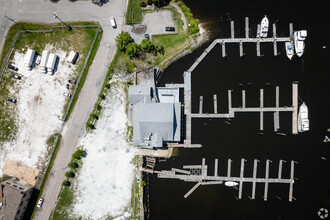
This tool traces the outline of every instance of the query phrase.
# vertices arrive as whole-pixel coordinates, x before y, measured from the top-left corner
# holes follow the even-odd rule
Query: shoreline
[[[157,82],[159,79],[159,78],[164,70],[173,63],[177,61],[183,57],[191,53],[198,48],[206,43],[210,40],[210,33],[209,35],[205,28],[203,28],[203,24],[200,24],[198,25],[200,30],[199,32],[199,36],[195,39],[191,39],[194,41],[188,45],[189,49],[184,48],[179,51],[171,56],[169,57],[160,64],[159,66],[163,66],[164,67],[160,67],[160,73],[157,77]]]

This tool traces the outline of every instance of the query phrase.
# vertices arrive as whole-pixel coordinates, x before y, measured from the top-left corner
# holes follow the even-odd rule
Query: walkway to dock
[[[266,202],[268,199],[268,185],[271,183],[280,183],[289,184],[289,200],[290,202],[294,199],[293,195],[294,173],[294,167],[295,161],[291,161],[290,175],[290,179],[286,179],[282,178],[282,168],[284,160],[279,160],[278,174],[277,178],[269,178],[269,172],[270,160],[266,159],[266,166],[265,177],[261,178],[257,176],[257,165],[259,161],[255,159],[253,169],[253,177],[244,177],[244,165],[246,161],[243,157],[241,160],[240,173],[239,177],[235,177],[231,176],[231,168],[232,160],[228,159],[227,174],[226,176],[218,176],[218,159],[215,159],[214,175],[210,176],[207,175],[208,166],[205,163],[205,158],[202,158],[202,165],[186,165],[181,169],[172,168],[172,170],[153,171],[149,169],[142,169],[146,172],[158,174],[158,178],[164,178],[177,179],[189,182],[198,182],[192,189],[187,192],[184,196],[186,198],[195,190],[201,185],[207,185],[222,184],[228,181],[233,182],[238,184],[238,199],[242,198],[243,183],[252,183],[252,191],[250,199],[255,199],[256,183],[264,183],[264,193],[263,197]]]
[[[249,27],[249,19],[247,16],[245,19],[245,38],[235,38],[234,33],[235,33],[234,28],[234,21],[231,21],[231,38],[227,38],[217,39],[212,42],[209,46],[188,70],[188,72],[192,72],[198,65],[206,56],[217,44],[221,44],[222,50],[222,57],[226,57],[227,56],[226,51],[226,44],[229,43],[238,43],[239,45],[239,49],[240,57],[244,56],[243,44],[246,43],[255,43],[256,45],[256,52],[258,57],[262,57],[260,46],[261,43],[273,43],[274,56],[280,55],[279,54],[277,48],[277,43],[284,42],[288,42],[293,40],[293,24],[289,22],[289,30],[290,36],[288,37],[278,37],[276,31],[276,26],[275,22],[272,26],[273,28],[273,35],[272,37],[262,38],[258,36],[254,38],[250,38],[249,33],[250,32]],[[259,24],[257,30],[260,30]]]
[[[274,131],[277,132],[280,127],[279,112],[292,112],[292,134],[298,134],[297,127],[297,122],[298,100],[298,84],[293,82],[292,87],[292,106],[288,106],[280,107],[279,104],[279,86],[276,87],[276,100],[275,107],[264,107],[264,90],[260,89],[260,107],[246,107],[246,94],[245,90],[242,90],[242,107],[232,107],[232,91],[228,89],[228,113],[218,113],[217,106],[218,106],[217,99],[217,95],[215,94],[213,95],[214,107],[214,113],[203,113],[203,96],[199,96],[199,113],[191,113],[189,118],[234,118],[236,113],[245,112],[249,112],[260,113],[260,130],[263,131],[263,127],[264,115],[265,112],[274,112]]]

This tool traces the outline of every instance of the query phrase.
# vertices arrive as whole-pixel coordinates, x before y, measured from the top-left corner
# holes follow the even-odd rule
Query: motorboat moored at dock
[[[267,37],[268,33],[269,25],[269,21],[266,15],[265,16],[262,20],[261,22],[261,26],[259,36],[264,38]]]
[[[307,105],[303,102],[303,104],[299,107],[298,120],[298,131],[300,132],[304,132],[309,130],[309,124],[308,113],[308,109]]]
[[[293,44],[290,42],[285,42],[286,53],[287,57],[291,60],[294,54]]]
[[[295,31],[294,34],[294,43],[295,51],[298,57],[301,57],[303,55],[305,44],[304,42],[307,36],[307,32],[306,30],[302,30],[300,31]]]
[[[225,185],[229,187],[233,187],[238,185],[238,183],[233,181],[227,181],[226,180]]]

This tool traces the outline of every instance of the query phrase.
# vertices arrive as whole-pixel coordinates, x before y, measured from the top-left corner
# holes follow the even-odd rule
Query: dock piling
[[[214,107],[214,113],[217,114],[218,113],[217,108],[217,95],[215,94],[213,95]]]
[[[246,103],[245,94],[245,90],[242,90],[242,108],[246,108]]]
[[[231,166],[232,160],[230,159],[228,159],[227,166],[227,177],[231,177]]]
[[[276,132],[278,131],[280,127],[279,116],[279,111],[275,111],[274,114],[274,131]],[[279,107],[279,86],[276,86],[276,105],[275,103],[277,110]]]
[[[255,199],[256,181],[257,170],[257,166],[258,160],[255,159],[254,162],[253,172],[253,176],[252,191],[252,199]]]
[[[293,28],[293,23],[289,23],[289,28],[290,38],[293,38],[294,33]]]
[[[226,54],[225,43],[222,43],[222,57],[226,57]]]
[[[233,40],[234,36],[234,21],[231,21],[231,37]]]
[[[215,159],[215,163],[214,176],[217,177],[218,175],[218,159]]]
[[[260,57],[261,57],[260,46],[260,41],[257,41],[256,44],[257,56]]]
[[[292,105],[293,109],[292,114],[292,134],[298,134],[298,127],[297,123],[298,111],[298,83],[294,82],[292,85]]]
[[[264,196],[264,201],[267,201],[268,197],[268,187],[269,171],[269,162],[270,162],[267,158],[266,162],[266,166],[265,181]]]
[[[249,18],[247,17],[245,17],[245,38],[249,38]]]
[[[200,96],[200,98],[199,102],[200,100],[199,105],[199,113],[202,114],[203,110],[203,96]]]
[[[291,182],[290,183],[289,196],[289,200],[291,203],[293,196],[293,191],[294,175],[294,161],[291,161],[291,167],[290,178]]]
[[[243,183],[242,179],[243,181],[244,171],[244,166],[245,160],[243,157],[241,160],[240,176],[239,191],[239,193],[238,198],[241,199],[242,197],[242,191]]]
[[[260,109],[263,109],[264,105],[264,94],[263,89],[260,89]],[[262,111],[260,111],[260,131],[263,131],[263,120],[264,112]]]

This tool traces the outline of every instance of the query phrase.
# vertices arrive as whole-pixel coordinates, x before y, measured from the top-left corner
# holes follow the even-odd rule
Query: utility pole
[[[5,17],[16,24],[18,24],[25,32],[29,31],[25,29],[21,24],[16,22],[12,19],[5,15],[3,16]]]
[[[55,20],[57,18],[58,19],[67,27],[70,32],[72,29],[73,28],[69,25],[68,25],[65,23],[59,18],[57,13],[55,12],[53,12],[54,18]]]

